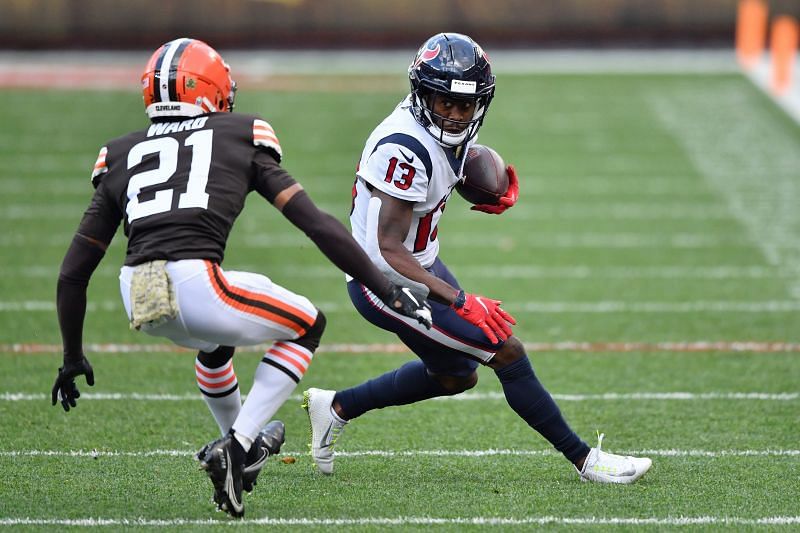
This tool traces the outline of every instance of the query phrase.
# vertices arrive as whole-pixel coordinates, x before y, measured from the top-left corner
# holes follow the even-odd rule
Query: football
[[[464,180],[457,183],[456,190],[464,199],[473,204],[480,204],[497,205],[500,198],[507,192],[509,180],[504,161],[491,147],[475,144],[468,151],[464,167]]]

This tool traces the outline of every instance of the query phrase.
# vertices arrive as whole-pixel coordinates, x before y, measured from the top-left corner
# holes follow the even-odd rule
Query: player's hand
[[[508,188],[504,196],[500,197],[497,205],[485,204],[472,205],[471,210],[479,211],[491,214],[501,214],[517,202],[519,195],[519,182],[513,165],[508,165],[506,169],[509,179],[509,183]]]
[[[500,340],[504,341],[513,334],[510,325],[516,324],[516,319],[500,307],[502,302],[481,296],[463,293],[463,304],[459,308],[459,297],[452,306],[458,315],[482,330],[492,344],[496,344]]]
[[[399,313],[415,319],[427,329],[432,328],[432,322],[431,307],[425,300],[419,301],[411,292],[408,288],[395,285],[389,295],[385,302],[390,308]]]
[[[59,368],[57,377],[52,390],[52,404],[54,407],[59,400],[65,411],[69,411],[71,407],[76,407],[76,400],[80,397],[80,393],[75,382],[74,378],[81,375],[85,375],[87,384],[90,386],[94,385],[93,369],[87,358],[82,353],[77,357],[65,357],[63,366]]]

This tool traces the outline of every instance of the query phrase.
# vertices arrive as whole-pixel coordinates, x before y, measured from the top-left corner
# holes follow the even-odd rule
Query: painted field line
[[[675,342],[600,342],[562,341],[561,342],[523,343],[528,353],[557,352],[602,353],[627,353],[631,352],[716,353],[757,353],[761,354],[784,353],[800,353],[800,343],[744,341],[697,341]],[[83,346],[88,352],[117,354],[118,353],[194,353],[194,351],[171,344],[162,344],[88,343]],[[351,355],[362,354],[372,354],[411,353],[405,345],[398,343],[344,344],[322,344],[316,353],[335,353]],[[0,352],[9,353],[44,354],[50,355],[62,353],[62,346],[58,344],[15,343],[13,344],[0,344]],[[270,348],[267,344],[237,348],[238,352],[261,353]]]
[[[800,524],[800,516],[738,517],[734,516],[658,517],[578,517],[538,516],[516,518],[496,517],[466,517],[448,518],[399,516],[395,517],[328,518],[283,518],[267,517],[252,519],[241,519],[234,522],[221,519],[189,519],[107,518],[88,518],[78,519],[0,518],[0,526],[28,526],[143,527],[208,526],[216,528],[224,526],[232,527],[253,525],[268,526],[388,526],[480,525],[485,526],[578,525],[656,526],[721,525],[746,526],[785,525]]]
[[[713,392],[703,393],[681,392],[644,392],[622,393],[611,392],[599,394],[551,394],[557,401],[571,401],[575,402],[594,401],[687,401],[729,400],[794,401],[800,399],[800,393],[796,392],[773,393],[757,392]],[[81,393],[81,401],[138,401],[155,402],[198,401],[202,399],[201,393],[177,394],[117,393],[89,393]],[[503,392],[465,392],[457,395],[434,398],[433,401],[471,401],[506,400]],[[40,393],[2,392],[0,396],[0,401],[11,402],[43,401],[51,399],[50,394]],[[303,397],[299,395],[291,395],[287,401],[299,402]]]
[[[613,279],[628,280],[632,279],[699,280],[711,279],[716,280],[764,279],[791,279],[797,277],[800,271],[794,268],[788,269],[762,265],[672,266],[622,266],[602,267],[582,265],[545,266],[525,264],[506,264],[495,266],[464,266],[457,268],[460,277],[483,277],[495,279]],[[344,275],[334,266],[322,266],[285,265],[269,268],[268,275],[292,278],[320,278],[344,280]],[[59,265],[10,265],[0,266],[0,275],[7,277],[40,278],[55,280],[59,273]],[[111,265],[103,265],[95,271],[93,278],[118,278],[119,268]],[[249,264],[228,266],[230,270],[239,270],[257,272],[263,269],[263,265]]]
[[[540,457],[561,456],[559,452],[552,450],[527,450],[505,449],[465,450],[440,449],[436,450],[380,450],[342,451],[337,448],[336,456],[352,458],[387,457],[405,458],[432,457],[461,457],[470,458],[516,456],[525,457],[536,456]],[[138,458],[155,457],[194,457],[196,450],[179,450],[158,449],[145,451],[83,450],[0,450],[0,457],[53,457],[76,458],[126,457]],[[671,449],[641,449],[639,450],[614,450],[618,453],[638,456],[715,458],[726,457],[800,457],[800,450],[796,449],[727,450]],[[304,456],[308,454],[308,450],[288,450],[281,452],[281,455]]]
[[[800,311],[800,300],[730,301],[726,300],[718,301],[656,302],[595,301],[591,302],[533,301],[514,301],[506,300],[503,306],[507,311],[547,314],[553,314],[660,313],[675,314],[690,313],[790,313]],[[0,312],[44,312],[51,313],[56,311],[55,300],[26,300],[8,301],[0,301]],[[108,311],[121,311],[123,305],[119,300],[89,301],[86,306],[87,312]],[[327,313],[356,313],[352,305],[337,301],[319,301],[315,304]]]

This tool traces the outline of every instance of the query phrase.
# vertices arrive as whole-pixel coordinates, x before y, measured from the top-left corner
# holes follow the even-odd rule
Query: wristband
[[[453,303],[452,306],[455,309],[461,309],[465,305],[466,301],[466,295],[464,290],[459,290]]]

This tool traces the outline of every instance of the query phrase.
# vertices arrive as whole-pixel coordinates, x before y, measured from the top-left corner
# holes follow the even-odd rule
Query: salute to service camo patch
[[[135,267],[132,277],[130,290],[131,308],[131,318],[130,325],[131,329],[142,330],[152,329],[177,317],[178,311],[176,302],[172,292],[171,281],[165,268],[166,260],[156,260],[141,264]]]

